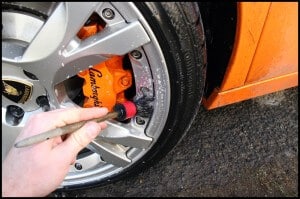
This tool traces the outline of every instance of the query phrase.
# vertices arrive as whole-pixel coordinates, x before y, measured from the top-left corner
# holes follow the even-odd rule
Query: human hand
[[[68,172],[71,164],[75,163],[78,152],[88,145],[100,132],[103,129],[107,126],[105,122],[98,123],[94,122],[87,122],[83,127],[71,134],[64,140],[59,136],[28,147],[20,148],[13,147],[9,152],[2,165],[2,196],[45,196],[52,192],[61,184]],[[15,142],[17,142],[25,138],[41,133],[45,131],[72,123],[99,117],[106,115],[108,111],[107,108],[92,107],[94,108],[74,108],[58,109],[51,111],[37,114],[30,118]]]

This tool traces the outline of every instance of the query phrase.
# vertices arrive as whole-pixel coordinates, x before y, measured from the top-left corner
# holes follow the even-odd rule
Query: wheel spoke
[[[35,37],[26,50],[21,60],[25,62],[32,61],[38,59],[42,59],[48,56],[54,52],[59,51],[60,48],[64,48],[77,34],[80,29],[91,15],[102,3],[92,2],[91,3],[85,2],[75,2],[69,3],[59,3],[57,7],[53,12],[44,25]]]
[[[144,45],[150,41],[149,37],[139,22],[136,21],[128,24],[126,22],[106,28],[98,34],[87,39],[83,41],[79,44],[75,45],[76,41],[73,41],[75,47],[73,49],[71,48],[66,53],[66,50],[63,54],[68,61],[74,60],[78,58],[83,56],[96,55],[100,54],[104,56],[117,55],[123,55],[139,47]]]
[[[116,166],[123,167],[131,163],[131,161],[126,155],[126,149],[120,145],[108,143],[100,140],[101,139],[95,139],[95,140],[91,142],[88,146],[89,149],[96,153],[98,153],[105,162],[110,163]]]
[[[109,128],[102,132],[99,137],[104,141],[117,144],[121,144],[125,146],[133,147],[137,148],[141,148],[145,149],[146,148],[151,144],[152,140],[152,138],[146,136],[143,129],[139,129],[141,130],[131,128],[131,129],[118,125],[111,123],[109,123]]]
[[[100,135],[93,142],[89,143],[91,144],[87,147],[94,152],[99,154],[105,161],[114,165],[123,167],[129,164],[131,161],[126,155],[128,147],[142,148],[145,149],[151,144],[152,138],[146,136],[143,129],[133,128],[127,128],[118,124],[112,122],[108,122],[108,128],[102,131]]]

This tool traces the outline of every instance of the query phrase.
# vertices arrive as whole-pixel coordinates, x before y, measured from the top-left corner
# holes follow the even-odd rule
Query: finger
[[[50,114],[53,114],[48,116],[51,118],[55,118],[56,119],[51,121],[55,122],[52,124],[56,126],[54,127],[60,127],[69,124],[85,120],[87,120],[97,118],[106,115],[108,111],[108,109],[104,107],[101,108],[97,107],[92,107],[90,108],[72,108],[64,110],[59,110],[59,112],[58,113],[54,112]]]
[[[76,158],[75,155],[70,164],[70,165],[74,165],[76,161]]]
[[[61,136],[57,136],[59,137],[56,137],[51,140],[48,141],[52,141],[52,148],[54,148],[58,145],[63,142],[63,140]]]
[[[100,126],[102,130],[103,129],[107,128],[107,123],[105,122],[101,122],[97,124],[101,125]]]
[[[28,137],[30,135],[34,135],[39,133],[66,125],[71,123],[78,122],[83,120],[87,120],[97,118],[106,115],[108,111],[107,108],[103,107],[102,108],[98,107],[93,107],[91,108],[71,108],[59,109],[47,112],[37,114],[30,118],[30,120],[27,125],[27,130],[23,130],[25,131],[20,134],[20,139],[24,137]]]
[[[82,127],[78,130],[73,133],[62,143],[55,148],[56,151],[60,151],[57,153],[61,154],[62,152],[71,158],[70,163],[72,161],[74,157],[76,157],[78,152],[84,148],[100,133],[102,124],[101,124],[94,122],[88,122]]]

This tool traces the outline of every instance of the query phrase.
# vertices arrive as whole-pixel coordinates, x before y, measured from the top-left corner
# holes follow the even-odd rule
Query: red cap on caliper
[[[114,111],[119,113],[117,118],[116,119],[120,121],[121,121],[134,117],[136,115],[137,111],[136,105],[132,102],[131,101],[127,101],[125,102],[116,104],[113,109]]]

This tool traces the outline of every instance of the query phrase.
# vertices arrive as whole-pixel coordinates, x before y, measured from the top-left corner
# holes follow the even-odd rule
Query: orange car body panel
[[[298,2],[238,2],[237,25],[234,47],[223,81],[220,87],[214,89],[213,93],[207,98],[202,99],[203,104],[206,109],[212,109],[274,92],[292,87],[298,86]]]

